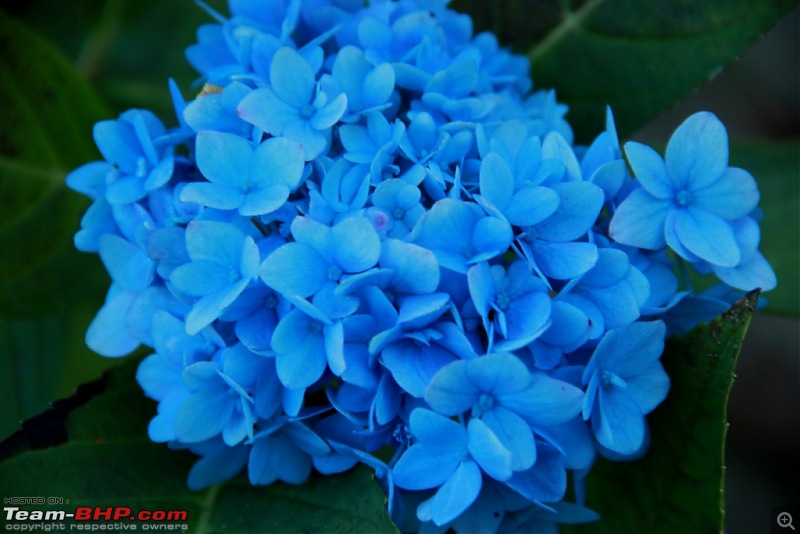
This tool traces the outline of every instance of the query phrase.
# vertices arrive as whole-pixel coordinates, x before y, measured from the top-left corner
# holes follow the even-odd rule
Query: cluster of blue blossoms
[[[68,175],[69,186],[94,200],[75,239],[78,249],[98,253],[113,280],[106,301],[87,333],[88,346],[107,357],[124,356],[143,344],[155,351],[140,364],[137,378],[147,395],[159,402],[149,437],[201,455],[189,474],[188,485],[197,490],[246,471],[252,484],[303,483],[313,470],[329,475],[366,463],[387,493],[390,513],[403,530],[480,532],[549,529],[559,522],[590,521],[597,515],[581,506],[581,482],[598,455],[621,460],[641,455],[648,445],[647,415],[666,397],[670,382],[659,360],[666,337],[719,314],[742,291],[775,286],[775,274],[759,251],[758,190],[749,172],[728,166],[726,128],[710,113],[693,114],[672,136],[664,157],[634,141],[621,149],[610,111],[605,129],[589,147],[577,146],[553,90],[531,91],[527,60],[501,48],[492,34],[473,35],[470,17],[450,11],[441,0],[241,0],[230,0],[230,19],[208,9],[217,22],[201,27],[186,56],[202,75],[203,91],[187,103],[172,83],[178,126],[168,129],[149,111],[132,110],[96,125],[93,136],[105,160],[87,164]],[[690,290],[689,270],[715,275],[722,283],[699,295]],[[573,475],[578,503],[564,503],[568,471]]]

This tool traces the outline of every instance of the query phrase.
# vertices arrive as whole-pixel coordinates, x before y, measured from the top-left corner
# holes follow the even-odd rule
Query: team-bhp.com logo
[[[134,511],[128,506],[101,507],[79,506],[72,512],[61,510],[24,510],[14,506],[6,506],[3,508],[7,530],[27,531],[74,530],[109,530],[107,522],[114,522],[117,527],[112,530],[137,530],[137,522],[142,530],[174,530],[179,529],[186,530],[186,524],[175,525],[179,522],[186,522],[188,518],[187,510],[142,510]],[[68,526],[60,522],[68,521],[74,522]],[[48,524],[52,528],[43,528]],[[35,521],[40,524],[34,526]]]

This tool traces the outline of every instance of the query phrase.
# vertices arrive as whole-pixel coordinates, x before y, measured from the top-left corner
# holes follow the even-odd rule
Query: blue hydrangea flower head
[[[746,171],[729,167],[726,129],[710,112],[693,115],[673,133],[664,158],[639,142],[620,143],[610,108],[604,131],[587,147],[575,146],[565,107],[548,88],[532,93],[527,59],[502,48],[493,34],[472,35],[472,19],[449,9],[445,0],[229,0],[230,17],[203,5],[212,19],[186,53],[205,85],[199,94],[186,100],[170,81],[178,125],[171,127],[143,109],[97,124],[93,135],[103,157],[70,173],[66,184],[93,200],[74,239],[78,249],[97,253],[112,279],[106,300],[88,329],[86,343],[100,354],[118,358],[143,345],[153,349],[138,367],[137,382],[159,405],[148,429],[151,439],[199,455],[187,478],[190,489],[202,489],[246,471],[251,485],[303,484],[314,471],[328,476],[365,463],[387,494],[389,511],[404,530],[473,532],[526,531],[597,519],[581,502],[565,503],[568,476],[585,477],[597,455],[626,459],[647,449],[647,415],[668,395],[669,379],[659,361],[667,334],[682,333],[726,309],[738,291],[776,286],[775,274],[761,253],[755,181]],[[721,283],[696,295],[685,275],[690,268]]]

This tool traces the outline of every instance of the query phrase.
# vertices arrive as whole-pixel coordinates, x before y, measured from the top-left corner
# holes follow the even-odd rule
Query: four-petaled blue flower
[[[728,167],[728,147],[725,126],[710,112],[702,112],[691,116],[675,132],[668,142],[665,160],[649,147],[632,141],[625,145],[625,152],[640,186],[632,191],[617,209],[609,230],[610,236],[619,242],[647,249],[660,249],[667,245],[682,257],[691,262],[703,260],[720,267],[734,267],[742,261],[742,253],[735,236],[733,222],[749,214],[757,206],[759,195],[755,181],[749,173],[741,169]]]

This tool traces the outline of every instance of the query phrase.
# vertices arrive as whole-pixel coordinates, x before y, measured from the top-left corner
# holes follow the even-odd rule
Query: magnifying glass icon
[[[792,529],[794,532],[795,528],[793,525],[793,519],[790,513],[786,512],[781,512],[777,517],[777,522],[780,527],[785,528],[787,527]]]

